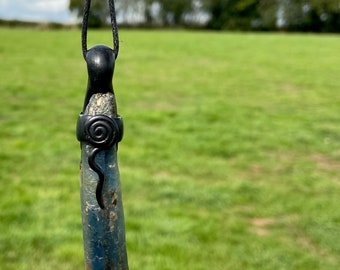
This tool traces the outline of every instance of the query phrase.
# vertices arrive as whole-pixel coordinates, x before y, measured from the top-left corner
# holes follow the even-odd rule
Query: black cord
[[[116,18],[116,13],[115,4],[114,0],[109,0],[109,4],[111,21],[112,30],[113,38],[113,45],[114,49],[113,49],[115,54],[115,58],[117,58],[119,50],[119,41],[118,28]]]
[[[115,58],[117,58],[119,50],[119,40],[117,23],[116,18],[116,13],[114,0],[108,0],[109,2],[110,15],[111,19],[111,23],[113,38],[113,49],[115,56]],[[88,23],[89,15],[91,4],[91,0],[85,0],[82,25],[82,50],[84,59],[86,60],[86,54],[88,50],[87,47],[87,37]]]
[[[90,8],[91,4],[91,0],[86,0],[85,2],[83,14],[82,29],[82,50],[84,59],[86,60],[87,46],[87,37],[88,21]]]

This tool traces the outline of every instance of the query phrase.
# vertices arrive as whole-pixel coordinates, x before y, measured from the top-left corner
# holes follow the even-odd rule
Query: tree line
[[[218,30],[260,30],[273,31],[277,30],[292,31],[335,32],[340,32],[340,0],[116,0],[117,18],[119,23],[131,26],[168,27],[197,27]],[[92,0],[89,25],[93,27],[100,27],[108,24],[108,5],[106,0]],[[84,2],[83,0],[71,0],[69,6],[70,10],[81,16]]]

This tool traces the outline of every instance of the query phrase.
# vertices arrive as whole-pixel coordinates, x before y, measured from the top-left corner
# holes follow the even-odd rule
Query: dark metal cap
[[[113,92],[112,82],[115,64],[115,54],[113,50],[109,47],[104,45],[96,45],[88,50],[86,54],[86,58],[88,73],[88,82],[87,91],[84,103],[84,111],[92,95],[98,93],[102,93]]]

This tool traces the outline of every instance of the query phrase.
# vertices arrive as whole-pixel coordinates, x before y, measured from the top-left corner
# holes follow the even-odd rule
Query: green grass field
[[[125,136],[119,148],[119,161],[123,194],[130,269],[148,270],[301,269],[340,269],[340,36],[320,35],[232,33],[171,31],[147,31],[121,30],[121,50],[116,66],[114,84],[119,112],[125,120]],[[78,175],[80,151],[75,135],[75,124],[83,103],[87,79],[86,66],[81,54],[79,31],[46,31],[0,28],[0,140],[0,269],[64,270],[84,269]],[[111,31],[89,32],[89,42],[111,44]]]

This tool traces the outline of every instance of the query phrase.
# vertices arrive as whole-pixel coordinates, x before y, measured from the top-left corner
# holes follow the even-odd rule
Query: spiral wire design
[[[111,118],[105,115],[98,115],[92,116],[81,114],[79,117],[77,129],[77,136],[79,141],[85,141],[92,145],[93,147],[88,157],[88,162],[89,166],[93,171],[97,173],[99,180],[96,189],[96,198],[99,206],[103,209],[105,208],[102,194],[104,183],[106,179],[103,170],[97,163],[95,160],[98,153],[104,150],[107,150],[115,144],[116,144],[121,140],[123,131],[123,125],[122,120],[120,116],[114,117],[116,118]]]

